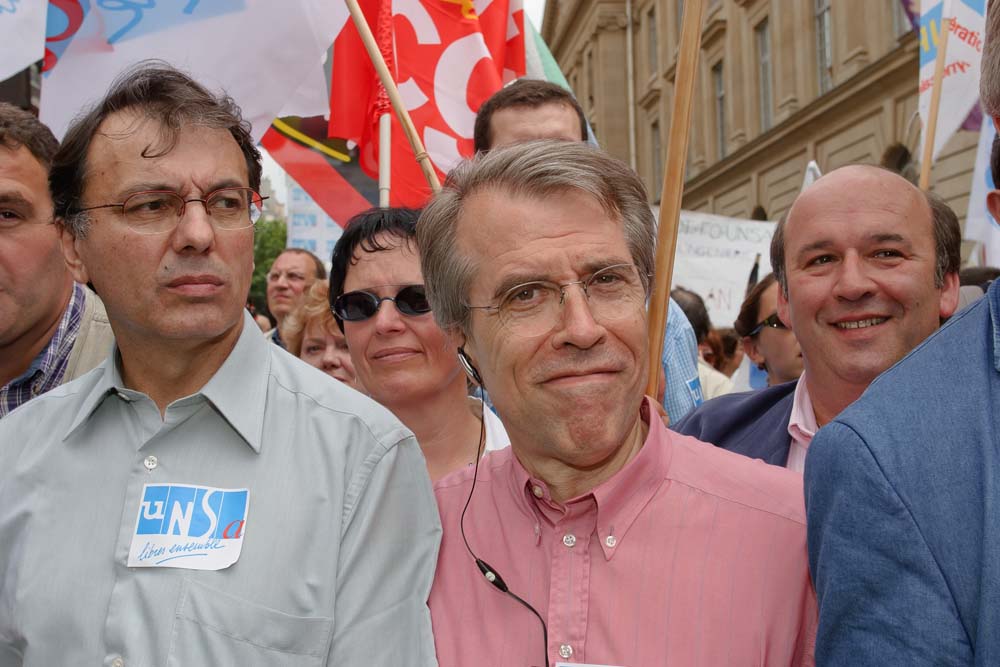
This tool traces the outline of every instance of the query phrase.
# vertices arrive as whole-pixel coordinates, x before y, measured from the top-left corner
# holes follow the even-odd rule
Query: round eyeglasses
[[[777,312],[773,313],[773,314],[757,324],[747,335],[747,337],[753,337],[762,331],[764,327],[767,327],[777,329],[787,329],[786,325],[779,319]]]
[[[185,212],[187,203],[200,202],[204,206],[215,228],[227,230],[236,230],[253,226],[261,218],[263,200],[268,199],[249,187],[230,187],[212,191],[203,198],[184,198],[174,191],[145,191],[134,193],[121,202],[80,208],[79,212],[105,208],[120,208],[125,223],[136,232],[144,234],[155,234],[169,232],[175,229]]]
[[[395,296],[380,297],[368,291],[355,291],[344,293],[335,300],[332,309],[335,315],[345,321],[362,321],[375,316],[383,301],[393,301],[400,313],[411,317],[420,315],[430,312],[431,307],[427,299],[424,285],[407,285],[398,290]]]
[[[525,337],[539,336],[551,331],[561,320],[566,288],[572,285],[579,285],[585,296],[594,320],[614,321],[636,316],[645,301],[645,288],[636,267],[631,264],[618,264],[603,268],[584,279],[560,284],[542,280],[519,284],[503,292],[495,306],[464,304],[469,308],[496,312],[501,325],[511,333]]]

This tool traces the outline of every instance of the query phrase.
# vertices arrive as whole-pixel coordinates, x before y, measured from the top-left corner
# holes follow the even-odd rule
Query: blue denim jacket
[[[817,665],[982,665],[1000,665],[1000,447],[997,424],[1000,413],[1000,281],[995,281],[985,297],[959,314],[871,385],[862,397],[817,434],[810,447],[805,470],[810,565],[820,604],[820,620],[816,651]]]

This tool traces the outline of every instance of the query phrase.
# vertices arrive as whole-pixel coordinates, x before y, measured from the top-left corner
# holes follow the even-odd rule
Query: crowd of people
[[[587,142],[586,118],[572,95],[555,85],[525,80],[507,86],[480,108],[475,125],[476,156],[455,168],[423,209],[375,208],[352,218],[328,260],[291,247],[279,254],[267,272],[268,325],[245,310],[253,266],[254,224],[261,215],[261,157],[237,106],[171,66],[142,64],[122,74],[100,102],[77,117],[61,143],[30,113],[0,104],[0,665],[680,665],[991,665],[1000,663],[996,389],[1000,390],[1000,290],[995,269],[960,270],[960,226],[948,204],[896,174],[867,164],[836,168],[803,191],[778,223],[771,245],[772,272],[751,287],[732,327],[714,328],[702,297],[678,285],[669,301],[658,396],[645,396],[650,351],[647,330],[656,227],[642,180],[627,166]],[[988,116],[1000,123],[1000,14],[989,14],[981,95]],[[764,372],[767,387],[741,392],[733,378],[741,364]],[[1000,219],[1000,189],[986,203]],[[1000,141],[991,166],[1000,176]]]

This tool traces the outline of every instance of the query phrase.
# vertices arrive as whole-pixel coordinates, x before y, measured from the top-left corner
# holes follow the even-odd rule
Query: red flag
[[[286,132],[279,131],[275,125],[271,126],[265,134],[261,142],[268,152],[282,167],[324,210],[342,228],[350,217],[371,207],[371,203],[354,188],[334,166],[334,161],[339,159],[330,155],[335,150],[323,146],[313,138],[300,131],[305,128],[289,128],[280,119],[277,123],[286,128]],[[295,132],[314,145],[308,146],[289,137],[287,132]]]
[[[506,82],[525,74],[523,14],[519,0],[492,0],[478,16],[470,0],[397,0],[393,4],[395,78],[415,126],[441,178],[460,158],[472,155],[474,117],[480,105]],[[331,85],[330,135],[352,140],[359,144],[361,166],[373,178],[377,176],[378,135],[376,128],[377,79],[353,22],[347,25],[334,43]],[[422,206],[431,194],[395,114],[392,123],[392,179],[391,200],[394,205]],[[370,25],[379,25],[379,0],[362,0],[361,7]]]

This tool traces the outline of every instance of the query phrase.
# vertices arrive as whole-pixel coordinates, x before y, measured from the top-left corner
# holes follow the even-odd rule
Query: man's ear
[[[478,368],[478,361],[476,358],[476,354],[470,347],[470,340],[460,327],[455,327],[447,332],[453,347],[464,352],[468,360],[474,367]],[[475,347],[473,340],[472,347]]]
[[[945,275],[941,292],[939,318],[946,319],[952,316],[958,308],[960,289],[960,281],[958,273],[949,273]]]
[[[64,258],[68,268],[75,281],[82,284],[88,284],[90,281],[89,276],[79,251],[79,245],[81,242],[70,230],[64,222],[62,218],[56,218],[55,223],[59,231],[61,246]]]
[[[779,283],[777,297],[777,313],[779,318],[789,330],[792,330],[789,305],[787,297],[783,288]]]
[[[988,192],[986,200],[987,208],[995,221],[1000,222],[1000,190],[995,189]]]

